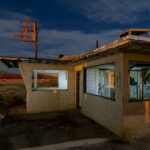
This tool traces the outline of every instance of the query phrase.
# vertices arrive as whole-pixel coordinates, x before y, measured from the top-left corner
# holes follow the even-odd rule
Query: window
[[[40,88],[45,87],[54,88],[58,88],[58,73],[37,73],[37,87]]]
[[[33,70],[33,73],[32,78],[33,78],[32,82],[32,86],[33,90],[49,90],[58,89],[63,90],[67,89],[67,71],[63,70]]]
[[[150,100],[150,65],[149,63],[135,62],[130,62],[130,100]]]
[[[115,68],[115,65],[113,64],[105,64],[107,65],[103,65],[92,67],[90,67],[86,69],[86,92],[91,94],[100,95],[100,96],[112,99],[116,98],[115,97],[115,70],[114,72]]]

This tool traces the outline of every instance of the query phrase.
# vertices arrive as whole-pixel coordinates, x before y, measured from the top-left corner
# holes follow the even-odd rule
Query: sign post
[[[13,35],[13,37],[20,37],[22,38],[22,42],[34,42],[35,44],[35,59],[39,58],[38,57],[38,21],[30,21],[26,18],[25,20],[21,21],[21,23],[25,23],[25,27],[22,31],[21,29],[21,33],[24,33],[21,35]],[[32,29],[28,29],[28,24],[31,24],[32,25]]]

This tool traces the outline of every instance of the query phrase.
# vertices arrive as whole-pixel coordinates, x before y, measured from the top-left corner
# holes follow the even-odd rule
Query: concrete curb
[[[76,147],[80,147],[86,145],[96,144],[101,143],[108,141],[108,137],[107,139],[105,138],[95,138],[93,139],[88,139],[73,141],[61,143],[48,145],[44,146],[35,147],[31,148],[19,149],[22,150],[58,150],[63,149]]]

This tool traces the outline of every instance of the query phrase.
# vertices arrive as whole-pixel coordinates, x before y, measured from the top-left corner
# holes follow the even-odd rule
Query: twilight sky
[[[28,18],[32,20],[39,20],[39,58],[49,58],[53,59],[57,58],[58,54],[70,55],[90,51],[95,49],[95,41],[99,40],[100,45],[106,44],[116,39],[118,39],[119,33],[126,29],[131,28],[150,28],[150,18],[149,20],[150,12],[150,0],[23,0],[1,0],[0,3],[0,56],[13,56],[34,57],[34,43],[21,43],[20,39],[11,37],[14,34],[20,34],[20,30],[25,26],[18,21]],[[0,66],[2,69],[3,67],[1,64]]]

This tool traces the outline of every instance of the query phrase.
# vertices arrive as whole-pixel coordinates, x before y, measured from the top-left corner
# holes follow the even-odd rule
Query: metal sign
[[[34,42],[35,44],[35,59],[37,59],[38,55],[37,53],[38,49],[38,21],[30,21],[26,18],[25,20],[19,22],[24,23],[25,23],[25,28],[22,30],[21,31],[22,35],[13,35],[13,37],[20,37],[22,38],[22,42]],[[32,29],[29,29],[29,25],[33,26],[32,27]]]

